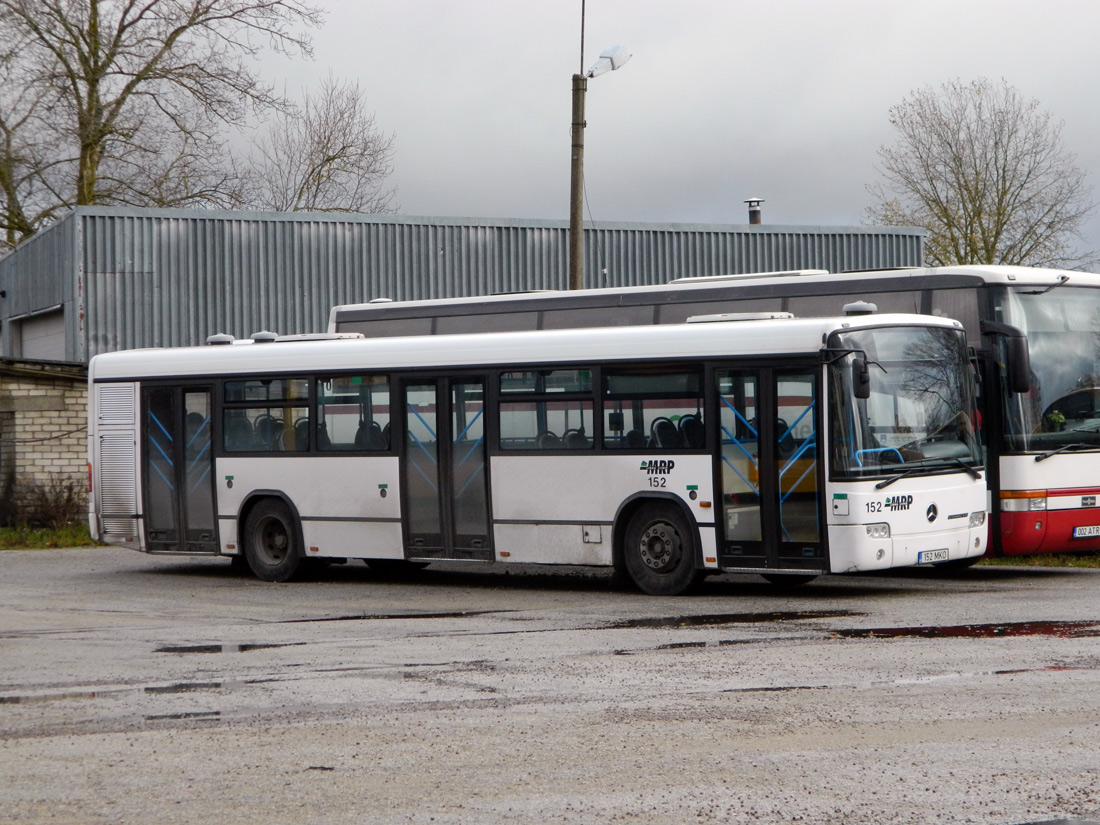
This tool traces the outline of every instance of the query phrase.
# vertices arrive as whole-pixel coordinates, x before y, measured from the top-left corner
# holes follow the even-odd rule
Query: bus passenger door
[[[817,459],[817,369],[794,370],[760,369],[716,369],[720,453],[717,459],[722,504],[718,521],[722,536],[720,566],[772,572],[826,570]]]
[[[143,513],[147,548],[153,552],[218,553],[215,526],[211,439],[211,391],[207,388],[147,387],[142,390],[143,437]]]
[[[484,381],[480,379],[449,378],[430,381],[409,381],[402,384],[405,436],[401,459],[402,490],[406,557],[412,559],[493,559],[489,530],[488,493],[484,407]]]

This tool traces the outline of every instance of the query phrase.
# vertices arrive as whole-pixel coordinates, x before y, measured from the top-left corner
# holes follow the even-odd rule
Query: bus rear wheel
[[[637,588],[650,595],[673,596],[686,593],[701,579],[701,573],[696,567],[694,534],[688,521],[679,507],[670,503],[653,503],[640,508],[630,519],[626,527],[623,561],[630,578]]]
[[[257,577],[264,581],[279,582],[290,581],[298,575],[302,567],[302,556],[297,538],[297,527],[295,519],[286,503],[273,499],[265,499],[252,508],[246,520],[244,531],[244,550],[249,566]]]

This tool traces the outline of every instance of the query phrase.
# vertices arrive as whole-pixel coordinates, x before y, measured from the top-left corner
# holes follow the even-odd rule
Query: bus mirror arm
[[[998,336],[1005,339],[1006,369],[1009,387],[1012,392],[1023,394],[1030,390],[1030,367],[1028,341],[1026,336],[1019,328],[1006,324],[984,320],[980,323],[982,335]]]
[[[854,357],[852,364],[853,388],[854,396],[858,399],[865,400],[870,397],[870,383],[869,364],[865,355],[859,354]]]
[[[825,359],[825,363],[831,364],[850,354],[853,355],[852,368],[853,394],[857,399],[864,400],[870,398],[870,382],[869,365],[873,364],[882,370],[884,374],[888,374],[887,370],[879,363],[868,358],[864,350],[825,348],[822,353],[837,353],[833,357]]]

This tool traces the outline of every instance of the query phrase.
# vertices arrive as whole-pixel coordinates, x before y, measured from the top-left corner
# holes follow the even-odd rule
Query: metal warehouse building
[[[502,292],[567,287],[568,226],[566,221],[490,220],[82,207],[0,259],[0,358],[84,362],[97,353],[128,348],[195,344],[220,331],[242,338],[264,328],[284,334],[324,331],[331,306],[385,297],[397,300],[481,295]],[[840,271],[921,265],[924,230],[918,228],[620,224],[596,223],[585,229],[585,284],[592,287],[658,284],[679,277],[810,268]]]

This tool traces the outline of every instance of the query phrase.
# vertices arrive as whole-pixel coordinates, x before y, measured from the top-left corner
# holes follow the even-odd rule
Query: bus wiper
[[[909,468],[877,483],[874,489],[882,489],[905,477],[918,472],[934,472],[940,468],[934,465],[922,465]],[[956,457],[949,457],[947,460],[959,466],[969,475],[975,479],[983,478],[978,470]]]
[[[1042,454],[1035,457],[1035,462],[1040,462],[1065,451],[1083,449],[1097,449],[1099,445],[1079,442],[1075,442],[1060,447]]]
[[[952,457],[948,459],[963,468],[963,470],[975,480],[980,480],[982,477],[980,472],[975,468],[956,457]]]
[[[874,489],[882,489],[907,476],[921,469],[926,469],[921,467],[912,467],[895,475],[876,484]]]
[[[1042,295],[1049,292],[1055,288],[1064,285],[1070,278],[1070,276],[1062,274],[1057,282],[1041,290],[1020,292],[1019,294],[1034,295]]]

